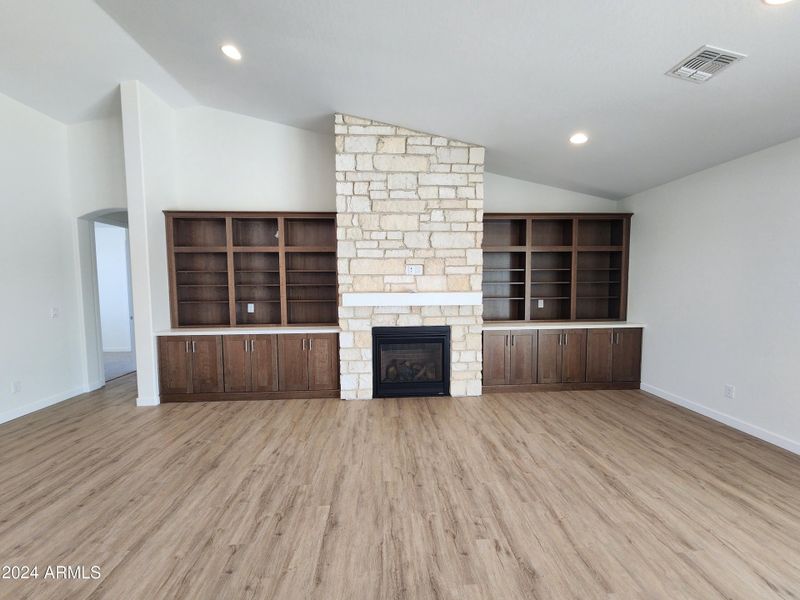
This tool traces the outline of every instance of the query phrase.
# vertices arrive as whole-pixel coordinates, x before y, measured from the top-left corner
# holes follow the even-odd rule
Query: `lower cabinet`
[[[539,377],[536,383],[549,384],[572,383],[585,383],[586,367],[586,330],[580,329],[567,329],[565,330],[543,330],[539,332],[538,362]]]
[[[158,339],[160,389],[163,394],[189,394],[223,392],[224,388],[223,379],[223,350],[220,336],[182,336],[180,337],[162,337]]]
[[[489,330],[483,333],[483,384],[485,388],[507,389],[511,386],[533,389],[579,389],[630,388],[638,387],[640,374],[642,329],[636,328],[610,328],[600,329]]]
[[[223,336],[225,392],[270,392],[278,390],[278,382],[277,373],[278,357],[276,335],[227,335]]]
[[[194,336],[166,336],[158,338],[159,372],[162,402],[189,401],[338,396],[339,380],[338,347],[338,334],[281,334]]]
[[[587,345],[587,381],[594,383],[609,383],[640,382],[642,330],[633,328],[603,329],[590,330]]]
[[[287,391],[318,390],[338,389],[338,377],[339,373],[338,356],[338,340],[336,334],[293,335],[295,334],[279,336],[279,389]]]
[[[484,367],[484,385],[490,385],[531,384],[536,383],[537,365],[537,332],[533,330],[522,330],[520,331],[488,331],[484,333],[484,349],[483,353]]]

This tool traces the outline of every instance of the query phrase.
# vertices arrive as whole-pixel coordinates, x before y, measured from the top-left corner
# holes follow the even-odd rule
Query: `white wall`
[[[76,272],[75,229],[70,209],[66,126],[0,94],[0,196],[4,212],[0,225],[0,269],[4,290],[0,297],[0,330],[3,342],[0,346],[0,423],[85,391],[85,373],[82,367],[82,347],[81,319]],[[12,393],[12,387],[15,380],[21,384],[20,392]],[[50,310],[57,308],[58,318],[51,318]]]
[[[485,174],[485,195],[484,208],[487,213],[498,212],[502,213],[517,212],[613,212],[625,210],[620,202],[603,198],[490,173]]]
[[[190,210],[335,211],[334,135],[325,135],[267,121],[210,108],[197,107],[177,110],[176,189],[179,208]]]
[[[73,214],[78,217],[101,210],[116,209],[124,209],[126,205],[121,115],[111,117],[67,126],[67,132],[71,193]]]
[[[633,213],[629,319],[645,323],[642,388],[800,453],[800,401],[794,378],[800,361],[800,241],[800,138],[630,197],[622,204]],[[736,385],[735,400],[724,398],[724,385]]]
[[[125,229],[100,223],[95,223],[95,244],[97,260],[97,274],[103,348],[104,352],[127,352],[131,351],[130,319],[127,268],[127,233]]]

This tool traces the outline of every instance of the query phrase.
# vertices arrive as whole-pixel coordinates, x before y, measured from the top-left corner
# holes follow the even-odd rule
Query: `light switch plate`
[[[542,299],[538,299],[537,303],[537,307],[540,309],[544,308],[544,300]]]
[[[247,313],[254,313],[255,311],[255,307],[254,303],[248,303],[247,306]]]
[[[410,275],[415,276],[423,274],[423,265],[419,264],[407,264],[405,268],[406,275]]]

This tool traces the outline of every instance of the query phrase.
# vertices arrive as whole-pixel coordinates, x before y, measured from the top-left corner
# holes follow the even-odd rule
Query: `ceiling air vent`
[[[698,83],[707,81],[731,65],[745,58],[746,55],[706,45],[700,48],[667,72],[667,75]]]

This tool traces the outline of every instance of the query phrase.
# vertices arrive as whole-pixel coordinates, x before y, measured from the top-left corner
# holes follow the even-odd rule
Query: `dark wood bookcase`
[[[337,324],[336,236],[335,214],[329,213],[177,212],[165,211],[170,284],[171,319],[173,327],[233,327],[240,326]]]
[[[537,213],[533,214],[488,214],[484,216],[483,268],[484,321],[617,321],[626,319],[628,262],[631,214],[571,214]]]

